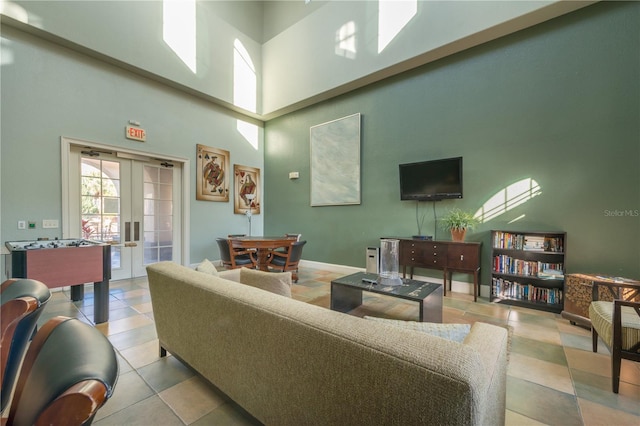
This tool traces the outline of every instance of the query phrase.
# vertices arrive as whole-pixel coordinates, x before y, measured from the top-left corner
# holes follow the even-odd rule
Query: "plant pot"
[[[451,231],[452,241],[457,242],[463,242],[465,239],[465,237],[467,229],[465,228],[457,229],[459,228],[453,228],[455,229],[451,229]]]

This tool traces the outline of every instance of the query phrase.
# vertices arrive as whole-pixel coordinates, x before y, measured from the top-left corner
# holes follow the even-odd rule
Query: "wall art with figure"
[[[230,158],[229,151],[219,149],[197,144],[196,200],[229,202],[229,186]]]
[[[252,167],[237,165],[234,165],[234,214],[259,214],[261,205],[260,186],[260,169]]]

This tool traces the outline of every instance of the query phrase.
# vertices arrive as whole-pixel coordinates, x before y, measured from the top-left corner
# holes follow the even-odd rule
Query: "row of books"
[[[519,300],[552,304],[562,304],[563,296],[562,290],[558,288],[549,288],[537,287],[531,284],[524,284],[514,281],[507,280],[500,278],[493,278],[492,292],[492,296],[496,297],[516,299]]]
[[[494,259],[493,271],[498,273],[529,276],[541,278],[546,278],[561,279],[565,275],[563,274],[564,268],[563,263],[552,263],[536,261],[529,261],[518,259],[505,255],[496,255]]]
[[[494,248],[521,250],[555,252],[564,252],[564,241],[563,237],[518,234],[500,231],[495,231],[492,244]]]

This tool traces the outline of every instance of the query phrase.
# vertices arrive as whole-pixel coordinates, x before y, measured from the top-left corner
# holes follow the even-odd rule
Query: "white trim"
[[[190,216],[190,205],[189,200],[190,188],[189,181],[190,161],[186,158],[154,153],[149,151],[142,151],[75,138],[61,136],[61,167],[62,195],[62,222],[61,226],[63,239],[69,235],[69,221],[70,215],[68,198],[69,192],[69,176],[70,152],[72,146],[85,146],[94,149],[100,149],[147,157],[151,157],[162,160],[165,160],[182,164],[182,195],[181,206],[182,210],[181,221],[181,230],[182,234],[181,243],[181,263],[187,266],[190,256],[190,224],[188,219]]]

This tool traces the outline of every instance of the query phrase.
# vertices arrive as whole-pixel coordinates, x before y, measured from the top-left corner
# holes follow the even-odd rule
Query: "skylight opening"
[[[378,5],[378,53],[381,53],[389,44],[404,28],[417,13],[417,0],[379,0]]]
[[[163,0],[163,40],[193,73],[197,73],[196,56],[196,5],[195,0]]]
[[[541,188],[537,182],[530,178],[526,178],[510,185],[501,190],[484,203],[484,205],[476,212],[474,216],[480,219],[483,224],[523,204],[542,193]]]
[[[234,42],[234,69],[233,73],[234,77],[233,86],[233,101],[234,105],[252,112],[256,112],[257,108],[257,80],[255,67],[248,52],[240,40],[236,39]],[[237,130],[257,151],[258,147],[258,126],[241,120],[237,120]]]
[[[256,112],[257,98],[257,79],[254,65],[247,50],[237,38],[234,42],[234,79],[233,104],[252,112]]]

